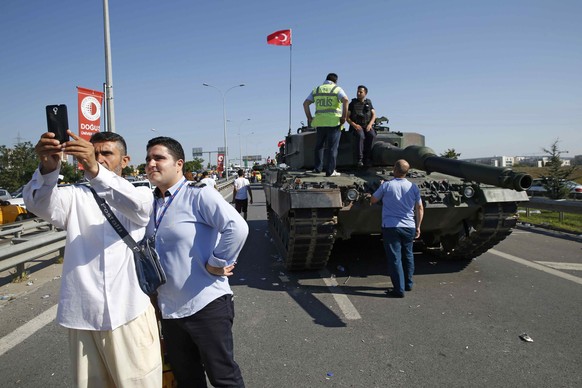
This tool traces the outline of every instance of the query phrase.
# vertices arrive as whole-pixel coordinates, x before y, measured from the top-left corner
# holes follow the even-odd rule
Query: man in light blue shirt
[[[234,208],[225,201],[217,190],[209,187],[196,187],[188,184],[183,174],[184,152],[180,143],[170,137],[156,137],[147,143],[146,172],[149,180],[157,187],[155,193],[154,211],[146,232],[149,236],[155,234],[158,253],[168,279],[158,290],[158,303],[162,316],[162,330],[170,363],[179,386],[206,387],[206,374],[213,387],[245,387],[239,367],[234,359],[232,328],[234,313],[232,293],[227,277],[232,275],[232,271],[248,234],[248,225]]]
[[[406,179],[406,175],[410,167],[407,161],[402,159],[395,162],[393,170],[394,179],[384,182],[371,197],[371,205],[382,200],[382,229],[384,245],[388,261],[389,272],[394,289],[387,294],[391,297],[404,297],[404,291],[412,291],[414,267],[413,246],[414,239],[420,237],[420,228],[424,211],[418,187]],[[406,278],[404,272],[402,258],[405,260]]]

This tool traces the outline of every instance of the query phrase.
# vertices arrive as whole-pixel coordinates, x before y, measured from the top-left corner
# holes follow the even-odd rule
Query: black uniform
[[[376,136],[374,128],[367,132],[365,129],[371,119],[373,106],[371,100],[366,99],[362,102],[355,98],[350,103],[348,109],[350,113],[350,120],[359,125],[364,129],[361,131],[357,131],[354,127],[350,125],[350,131],[359,137],[355,151],[356,157],[359,163],[362,162],[366,165],[371,164],[371,150],[373,142]]]

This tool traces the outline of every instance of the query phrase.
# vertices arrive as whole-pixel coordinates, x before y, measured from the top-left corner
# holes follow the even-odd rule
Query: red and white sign
[[[78,91],[78,119],[79,127],[78,132],[80,137],[88,141],[92,135],[97,132],[100,132],[100,125],[102,108],[103,92],[93,90],[80,87],[77,87]]]
[[[219,153],[217,156],[217,169],[221,174],[224,170],[224,154]]]

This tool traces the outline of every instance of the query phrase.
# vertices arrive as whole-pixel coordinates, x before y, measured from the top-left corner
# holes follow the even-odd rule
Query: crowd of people
[[[245,387],[241,371],[234,357],[233,335],[234,305],[228,277],[232,275],[249,232],[247,223],[248,205],[253,203],[252,189],[243,169],[238,170],[233,186],[232,207],[216,189],[216,177],[206,171],[201,173],[198,182],[189,182],[184,175],[185,154],[181,144],[171,137],[155,137],[146,146],[146,176],[155,189],[136,187],[120,175],[130,161],[124,137],[112,132],[95,133],[88,142],[68,130],[71,140],[61,144],[50,131],[43,134],[34,148],[41,161],[31,180],[24,188],[24,200],[28,209],[58,227],[67,230],[67,235],[57,318],[58,323],[67,329],[74,385],[78,387],[104,386],[129,387],[161,387],[163,365],[158,324],[159,320],[168,358],[179,387],[206,387],[206,379],[215,387]],[[345,93],[336,84],[338,76],[331,72],[323,84],[313,89],[304,104],[309,125],[316,128],[315,172],[325,172],[326,176],[337,176],[335,161],[341,126],[347,121],[358,140],[358,164],[365,167],[374,136],[372,125],[376,115],[364,85],[358,87],[357,98],[349,102]],[[412,254],[412,240],[419,237],[423,211],[418,188],[405,178],[409,168],[407,161],[401,160],[394,165],[394,179],[383,183],[369,198],[371,204],[382,201],[382,230],[393,288],[388,295],[399,298],[412,289],[414,266]],[[105,217],[94,195],[106,201],[113,213],[135,241],[147,236],[153,239],[167,278],[153,299],[141,291],[137,278],[133,252]],[[82,166],[89,185],[73,185],[62,187],[57,186],[63,153],[74,157]],[[323,150],[326,146],[330,151],[327,163],[323,161]],[[314,103],[316,107],[314,118],[308,107]]]

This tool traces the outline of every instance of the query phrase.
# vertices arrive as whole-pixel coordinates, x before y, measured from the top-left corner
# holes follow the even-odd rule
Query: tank
[[[381,233],[381,205],[370,205],[367,194],[372,194],[384,181],[392,178],[392,168],[395,160],[406,159],[411,167],[407,178],[418,186],[425,209],[420,238],[415,244],[431,255],[443,259],[469,261],[485,252],[507,237],[516,225],[518,204],[528,200],[525,190],[533,183],[530,175],[515,172],[510,169],[477,164],[437,156],[433,150],[425,146],[425,137],[418,133],[393,132],[385,124],[388,120],[384,118],[375,125],[377,135],[372,147],[372,166],[358,167],[355,153],[356,137],[348,132],[342,132],[338,151],[337,168],[340,176],[326,177],[324,173],[313,173],[316,135],[314,128],[301,127],[295,134],[288,134],[277,158],[277,166],[267,166],[262,176],[270,231],[289,270],[319,269],[326,265],[335,241],[339,239],[348,239],[356,235],[372,235]]]

